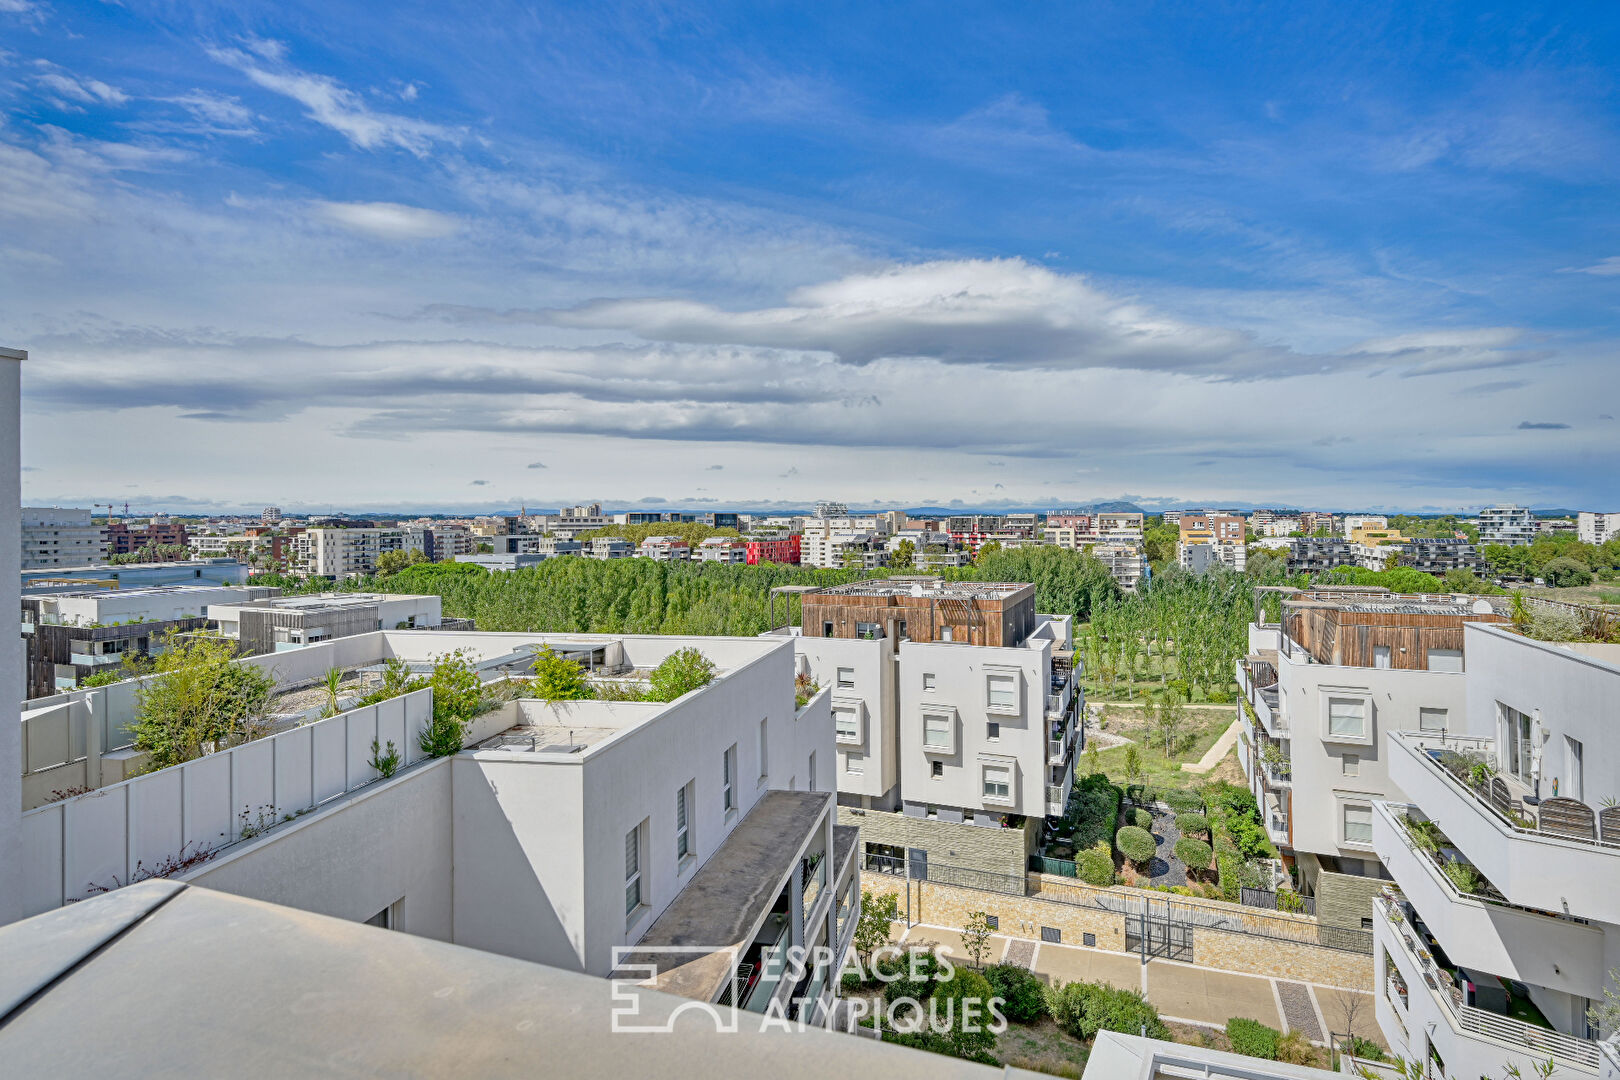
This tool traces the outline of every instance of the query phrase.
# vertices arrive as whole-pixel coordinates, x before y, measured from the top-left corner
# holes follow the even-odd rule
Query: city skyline
[[[1501,502],[1605,509],[1618,501],[1614,306],[1620,263],[1615,224],[1615,19],[1600,12],[1555,24],[1534,13],[1455,7],[1447,20],[1391,6],[1346,16],[1327,7],[1246,18],[1093,9],[1044,20],[899,8],[834,15],[627,7],[546,15],[498,4],[455,19],[407,5],[381,25],[361,6],[144,9],[13,0],[0,6],[11,78],[0,92],[2,342],[31,351],[24,373],[24,502],[250,507],[256,490],[311,507],[467,508],[580,498],[676,507],[803,506],[829,493],[870,506],[1050,507],[1121,498],[1147,505],[1276,505],[1444,511]]]

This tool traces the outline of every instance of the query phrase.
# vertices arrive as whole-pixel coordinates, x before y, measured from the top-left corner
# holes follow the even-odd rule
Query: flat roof
[[[833,802],[832,792],[769,791],[763,795],[635,945],[659,949],[657,953],[628,953],[620,966],[651,964],[659,971],[652,984],[660,990],[703,1001],[713,1000],[733,974],[736,959],[747,946],[758,922],[771,909],[809,834]],[[691,952],[671,951],[690,946]]]
[[[941,578],[918,577],[899,577],[857,582],[820,589],[816,595],[886,597],[891,596],[915,596],[940,599],[1004,599],[1033,586],[1028,583],[973,582],[946,582]]]

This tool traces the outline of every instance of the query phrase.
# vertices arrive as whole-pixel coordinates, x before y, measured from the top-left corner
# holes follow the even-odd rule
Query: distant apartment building
[[[283,516],[281,508],[274,506],[267,506],[262,510],[260,518],[261,523],[268,526],[275,526],[281,523]]]
[[[1481,545],[1523,546],[1533,542],[1537,534],[1535,517],[1529,509],[1516,506],[1495,506],[1482,509],[1478,518],[1479,541]]]
[[[924,578],[897,578],[856,583],[804,594],[801,603],[801,626],[771,633],[791,637],[804,669],[831,695],[838,754],[836,776],[841,821],[861,825],[867,869],[942,879],[955,868],[984,872],[1021,887],[1027,858],[1043,816],[1063,812],[1079,748],[1079,693],[1073,676],[1071,619],[1036,613],[1032,585],[946,582]]]
[[[109,671],[120,671],[125,656],[149,657],[162,651],[166,634],[206,629],[210,624],[206,614],[208,605],[259,600],[279,595],[280,589],[254,586],[172,585],[121,589],[96,588],[23,594],[21,606],[28,698],[41,697],[76,688],[83,679]]]
[[[1325,572],[1341,566],[1357,566],[1359,561],[1354,546],[1347,540],[1303,537],[1291,540],[1287,546],[1287,569],[1289,574]]]
[[[24,592],[38,592],[96,587],[110,589],[129,589],[152,586],[209,584],[236,585],[246,583],[250,568],[245,564],[230,558],[195,558],[186,562],[135,563],[115,565],[99,564],[72,568],[27,570],[21,573],[21,587]]]
[[[1347,514],[1342,517],[1340,526],[1344,535],[1348,538],[1352,538],[1356,530],[1383,530],[1388,528],[1388,517],[1383,515],[1363,514]]]
[[[1369,898],[1385,873],[1371,841],[1371,806],[1374,801],[1400,797],[1391,781],[1385,735],[1390,732],[1442,732],[1460,726],[1464,705],[1464,624],[1506,621],[1486,599],[1392,595],[1382,588],[1349,586],[1311,590],[1267,589],[1282,596],[1280,625],[1259,621],[1263,598],[1258,596],[1248,656],[1237,664],[1238,683],[1247,706],[1238,708],[1245,732],[1238,751],[1270,837],[1297,872],[1301,891],[1318,896],[1318,915],[1326,921],[1350,930],[1370,929]]]
[[[1273,517],[1257,526],[1251,517],[1250,523],[1262,536],[1271,538],[1290,537],[1293,533],[1302,531],[1300,520],[1296,517]]]
[[[798,565],[801,560],[801,536],[796,534],[774,538],[748,538],[745,542],[745,560],[748,565],[755,565],[766,562]]]
[[[1010,513],[1003,516],[999,530],[1022,538],[1033,539],[1040,525],[1040,516],[1035,513]]]
[[[700,543],[697,550],[699,561],[729,564],[742,564],[747,562],[747,544],[740,539],[733,537],[710,537]]]
[[[481,566],[492,572],[506,572],[538,566],[549,557],[533,553],[502,552],[498,553],[465,554],[454,557],[455,562]]]
[[[1576,520],[1568,518],[1544,518],[1537,521],[1537,531],[1540,536],[1578,536],[1578,525]]]
[[[825,519],[847,517],[849,513],[847,504],[828,500],[816,502],[813,508],[813,516],[819,519]]]
[[[1337,531],[1337,522],[1334,514],[1328,512],[1306,511],[1299,515],[1302,531],[1309,535],[1321,532],[1331,535]]]
[[[891,554],[884,546],[884,539],[875,533],[823,530],[814,530],[813,526],[801,536],[800,552],[802,565],[823,568],[861,567],[887,565]]]
[[[1178,520],[1179,538],[1177,549],[1177,562],[1182,568],[1200,574],[1218,564],[1240,572],[1246,567],[1247,553],[1246,548],[1247,524],[1243,518],[1235,515],[1184,515]]]
[[[1489,572],[1489,567],[1472,542],[1457,538],[1408,538],[1393,547],[1398,551],[1400,565],[1440,576],[1452,570],[1464,570],[1482,576]]]
[[[1178,525],[1181,518],[1186,511],[1164,511],[1160,516],[1163,523],[1167,525]]]
[[[437,596],[354,593],[327,593],[212,603],[206,609],[207,618],[217,623],[221,635],[238,641],[248,656],[304,647],[333,639],[385,630],[432,629],[441,625],[441,599]]]
[[[691,558],[690,544],[678,536],[663,535],[665,536],[649,536],[641,541],[638,552],[641,556],[662,562],[687,561]]]
[[[1601,544],[1620,535],[1620,512],[1579,512],[1577,518],[1577,536],[1580,541],[1589,544]]]
[[[1097,534],[1102,540],[1117,541],[1140,541],[1144,534],[1144,514],[1136,512],[1103,512],[1097,514],[1095,518]]]
[[[404,534],[400,529],[368,528],[338,528],[316,527],[308,530],[294,538],[291,550],[291,567],[293,572],[304,576],[327,577],[335,580],[368,575],[375,571],[377,557],[387,551],[403,550]]]
[[[601,560],[608,560],[632,557],[637,554],[637,547],[626,539],[614,537],[600,537],[586,541],[583,553],[586,557]]]
[[[105,528],[109,555],[131,554],[152,547],[162,546],[173,547],[187,547],[189,539],[186,525],[155,519],[146,524],[133,527],[122,521],[109,522]]]
[[[95,523],[92,509],[25,507],[20,510],[21,550],[21,570],[65,567],[83,567],[102,562],[108,553],[105,528]]]
[[[1089,554],[1107,566],[1111,575],[1125,592],[1135,592],[1138,586],[1151,572],[1142,547],[1139,543],[1123,542],[1104,542],[1089,546]]]

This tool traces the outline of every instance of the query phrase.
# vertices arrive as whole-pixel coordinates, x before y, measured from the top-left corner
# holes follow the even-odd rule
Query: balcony
[[[1600,1056],[1598,1043],[1468,1003],[1462,980],[1483,978],[1480,974],[1456,971],[1431,949],[1423,925],[1417,925],[1408,906],[1387,896],[1374,899],[1375,943],[1392,959],[1399,984],[1406,988],[1405,1016],[1385,998],[1377,1002],[1380,1021],[1390,1014],[1402,1024],[1396,1031],[1424,1031],[1444,1062],[1447,1076],[1498,1075],[1509,1064],[1531,1075],[1533,1063],[1552,1057],[1561,1068],[1585,1075],[1598,1075]]]
[[[1267,733],[1277,737],[1285,737],[1289,734],[1286,720],[1280,713],[1278,693],[1275,681],[1257,686],[1251,664],[1259,664],[1258,658],[1250,657],[1238,661],[1236,665],[1237,680],[1241,696],[1252,708],[1259,724]]]
[[[1393,731],[1387,735],[1390,780],[1430,819],[1438,824],[1460,852],[1514,905],[1609,923],[1620,923],[1620,891],[1609,886],[1620,879],[1620,844],[1554,834],[1504,800],[1508,813],[1445,766],[1469,760],[1485,762],[1482,772],[1489,772],[1497,756],[1494,740]]]
[[[1470,969],[1481,970],[1568,993],[1590,997],[1604,981],[1603,931],[1571,917],[1518,907],[1495,895],[1491,883],[1481,881],[1473,892],[1463,892],[1441,868],[1441,861],[1457,861],[1458,851],[1442,843],[1429,852],[1408,827],[1412,806],[1377,802],[1373,822],[1373,843],[1401,890],[1452,960]]]
[[[1290,792],[1267,792],[1265,795],[1262,815],[1268,836],[1274,843],[1284,846],[1291,846],[1291,837],[1289,825]]]
[[[110,653],[98,654],[92,653],[70,652],[70,663],[81,666],[101,666],[121,663],[124,653]]]

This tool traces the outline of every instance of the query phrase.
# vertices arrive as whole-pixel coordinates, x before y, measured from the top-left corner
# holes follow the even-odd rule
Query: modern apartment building
[[[261,523],[268,526],[276,526],[282,521],[283,517],[282,511],[280,507],[272,506],[267,506],[262,510],[260,518]]]
[[[1393,730],[1382,733],[1392,780],[1402,794],[1375,804],[1371,835],[1395,886],[1378,899],[1375,922],[1376,1018],[1392,1050],[1439,1076],[1501,1075],[1510,1067],[1529,1077],[1535,1064],[1553,1059],[1557,1076],[1614,1077],[1620,1065],[1612,1028],[1601,1026],[1588,1012],[1614,989],[1620,954],[1620,832],[1620,745],[1613,736],[1620,718],[1620,645],[1557,645],[1530,639],[1500,625],[1473,622],[1465,628],[1465,706],[1445,731]]]
[[[1346,540],[1315,538],[1297,538],[1290,542],[1287,549],[1288,573],[1293,574],[1304,572],[1323,572],[1341,566],[1357,566],[1357,556],[1352,545]]]
[[[1517,506],[1495,506],[1481,509],[1478,519],[1479,541],[1481,545],[1497,545],[1514,546],[1527,545],[1533,542],[1537,534],[1536,518],[1529,509]]]
[[[189,539],[186,525],[155,518],[145,524],[132,527],[125,521],[111,521],[104,527],[107,540],[107,554],[112,555],[132,554],[148,547],[165,546],[187,547]]]
[[[1182,568],[1198,574],[1217,564],[1239,571],[1245,570],[1247,555],[1246,545],[1247,525],[1243,518],[1233,515],[1183,515],[1179,519],[1178,563]]]
[[[1578,513],[1576,526],[1577,536],[1581,542],[1592,544],[1601,544],[1620,535],[1620,512],[1583,512]]]
[[[104,527],[95,523],[92,510],[54,507],[23,507],[20,512],[21,570],[84,567],[102,562],[107,554],[107,541]]]
[[[1369,514],[1347,514],[1342,518],[1341,527],[1345,536],[1353,539],[1356,530],[1361,529],[1382,530],[1388,527],[1388,516]]]
[[[1318,897],[1318,915],[1326,922],[1349,929],[1371,929],[1369,899],[1384,873],[1371,839],[1372,803],[1400,796],[1392,781],[1385,735],[1390,732],[1444,732],[1459,727],[1464,707],[1464,625],[1505,620],[1486,599],[1394,595],[1375,587],[1335,587],[1303,592],[1286,588],[1263,589],[1250,630],[1250,654],[1237,664],[1243,734],[1238,752],[1270,837],[1296,872],[1301,892]],[[1263,624],[1259,617],[1268,595],[1281,597],[1281,624]]]
[[[801,558],[801,537],[797,533],[785,536],[776,538],[748,538],[745,542],[745,557],[747,565],[755,565],[765,562],[799,565]]]
[[[172,631],[200,630],[210,626],[206,611],[211,604],[253,601],[278,596],[279,588],[249,586],[173,585],[141,588],[60,590],[22,594],[21,609],[27,671],[27,696],[34,699],[77,687],[81,679],[111,670],[118,671],[126,655],[151,656],[161,651],[164,636]]]
[[[1063,812],[1080,744],[1080,694],[1074,677],[1070,618],[1036,613],[1032,585],[953,583],[927,578],[890,578],[809,592],[801,598],[801,627],[773,631],[770,636],[791,636],[803,670],[831,694],[838,753],[836,767],[841,821],[862,826],[867,868],[928,876],[931,861],[939,874],[959,868],[1020,880],[1042,817]]]
[[[1151,573],[1142,545],[1136,542],[1102,542],[1090,546],[1088,554],[1107,565],[1111,575],[1124,591],[1133,592]]]
[[[731,537],[710,537],[701,542],[698,548],[698,561],[731,564],[742,564],[747,562],[748,551],[747,544],[739,538]]]
[[[689,544],[678,536],[664,536],[650,536],[641,541],[638,551],[639,555],[662,562],[689,561],[692,553]]]
[[[377,557],[387,551],[403,550],[404,534],[399,528],[339,528],[317,527],[306,530],[294,538],[291,549],[291,572],[305,576],[327,577],[335,580],[368,575],[375,571]]]
[[[1407,538],[1398,545],[1400,565],[1441,576],[1450,570],[1461,569],[1483,576],[1489,572],[1489,567],[1472,543],[1465,539],[1451,538]]]
[[[1331,535],[1338,531],[1335,515],[1329,512],[1311,511],[1304,511],[1299,514],[1301,530],[1309,535],[1321,532]]]
[[[320,594],[211,602],[206,609],[207,618],[217,624],[221,635],[239,641],[246,656],[300,648],[334,639],[385,630],[432,629],[441,625],[441,598],[435,595],[348,593],[324,593]]]
[[[605,560],[633,557],[637,553],[637,547],[627,540],[611,537],[600,537],[589,540],[583,553],[589,558]]]

